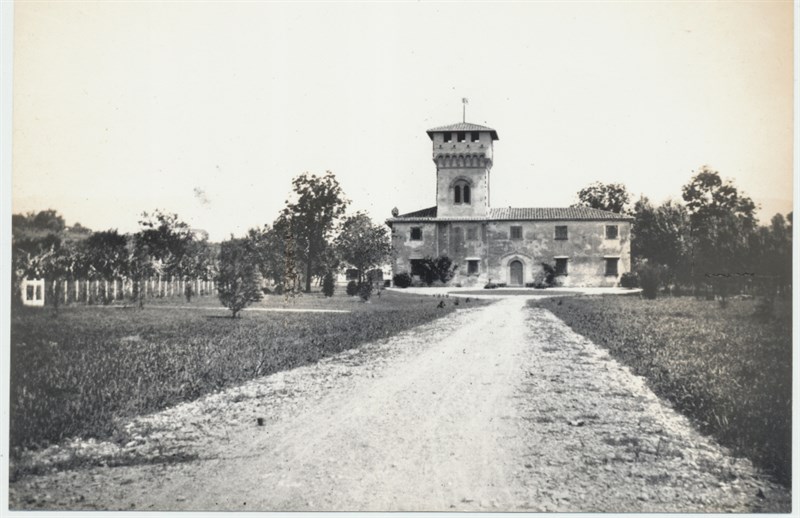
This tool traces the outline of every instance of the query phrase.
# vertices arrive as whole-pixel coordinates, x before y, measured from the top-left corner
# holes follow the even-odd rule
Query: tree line
[[[734,293],[748,292],[769,296],[791,293],[792,273],[792,228],[793,214],[775,214],[767,225],[758,225],[755,216],[756,204],[730,180],[723,180],[719,172],[703,165],[682,188],[680,200],[670,199],[658,205],[643,195],[631,205],[630,194],[623,184],[594,183],[578,192],[579,205],[626,214],[633,217],[631,243],[633,272],[621,280],[631,285],[641,285],[647,296],[655,297],[660,290],[675,293],[689,292],[723,298]]]
[[[290,194],[274,223],[251,229],[241,238],[232,237],[221,243],[212,243],[205,232],[194,230],[177,215],[158,210],[141,215],[138,232],[123,234],[114,229],[96,232],[77,224],[67,227],[62,216],[52,209],[12,216],[12,286],[15,291],[15,300],[19,300],[21,282],[25,277],[53,279],[53,291],[58,292],[60,282],[69,279],[131,279],[133,288],[131,298],[140,305],[144,304],[143,281],[154,276],[173,278],[197,278],[216,282],[221,300],[236,313],[251,301],[258,300],[267,283],[279,292],[297,293],[311,290],[314,283],[334,274],[345,266],[357,268],[360,283],[365,272],[385,262],[390,256],[391,246],[387,227],[373,223],[366,213],[345,214],[349,202],[332,172],[321,175],[303,173],[293,180]],[[56,305],[59,297],[52,297]]]
[[[391,243],[386,226],[376,224],[364,213],[346,214],[349,202],[333,173],[318,175],[305,173],[294,178],[283,209],[272,223],[248,230],[245,236],[211,244],[205,232],[193,230],[175,214],[159,211],[142,214],[137,232],[122,235],[115,229],[95,232],[78,224],[67,227],[63,218],[54,210],[12,215],[12,283],[17,301],[22,278],[52,278],[55,292],[64,279],[130,279],[133,285],[131,299],[143,305],[142,281],[157,275],[172,278],[197,278],[216,282],[221,300],[236,313],[248,303],[259,299],[266,284],[279,292],[295,293],[310,291],[315,282],[332,289],[332,282],[321,282],[346,266],[358,269],[360,285],[366,272],[391,258]],[[791,293],[792,273],[792,215],[775,214],[768,225],[757,225],[754,201],[708,166],[703,167],[682,187],[681,200],[670,199],[658,205],[643,195],[631,205],[631,195],[623,184],[595,182],[578,192],[578,205],[627,214],[633,217],[631,247],[634,271],[620,279],[623,285],[640,285],[649,297],[660,291],[701,293],[724,297],[733,292],[752,291],[768,295]]]

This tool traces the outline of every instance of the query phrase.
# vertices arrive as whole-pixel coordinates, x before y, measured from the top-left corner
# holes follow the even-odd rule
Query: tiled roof
[[[397,216],[397,218],[417,218],[422,217],[435,218],[437,214],[437,206],[431,207],[411,212]]]
[[[585,207],[543,208],[489,208],[489,215],[485,217],[473,216],[458,216],[437,218],[437,207],[430,207],[391,218],[389,221],[399,221],[404,219],[416,221],[456,221],[460,220],[483,221],[501,220],[512,221],[538,221],[584,220],[588,221],[607,220],[631,220],[630,216],[607,211]]]
[[[490,131],[493,140],[499,140],[496,130],[485,126],[469,123],[462,122],[430,129],[426,131],[430,138],[433,139],[432,133],[445,132],[472,131]]]
[[[585,207],[545,208],[509,208],[491,208],[488,219],[499,220],[623,220],[630,219],[628,216],[608,211]]]

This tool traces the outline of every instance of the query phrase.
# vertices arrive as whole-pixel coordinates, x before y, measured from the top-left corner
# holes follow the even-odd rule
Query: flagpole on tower
[[[468,99],[466,98],[462,98],[462,105],[463,103],[462,112],[462,122],[466,123],[465,122],[465,118],[466,106],[468,103]]]

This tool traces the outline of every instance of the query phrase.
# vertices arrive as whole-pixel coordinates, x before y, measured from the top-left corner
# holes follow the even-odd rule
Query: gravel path
[[[22,477],[10,486],[10,507],[22,509],[477,511],[533,511],[790,512],[790,494],[758,473],[746,460],[733,458],[712,441],[697,434],[686,420],[659,401],[639,379],[545,310],[526,308],[524,300],[511,298],[484,307],[460,310],[451,316],[312,365],[260,379],[129,423],[126,437],[116,443],[73,441],[27,456],[22,464],[46,474]],[[102,466],[59,471],[59,462],[77,457]]]

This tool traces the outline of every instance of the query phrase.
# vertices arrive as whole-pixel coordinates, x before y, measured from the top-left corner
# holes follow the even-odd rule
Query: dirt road
[[[11,508],[44,509],[234,510],[491,511],[789,511],[790,494],[761,475],[745,460],[735,458],[693,430],[687,421],[662,404],[637,378],[608,357],[603,350],[574,333],[547,311],[526,308],[522,299],[510,298],[485,307],[470,309],[382,342],[309,366],[266,378],[130,423],[130,441],[120,445],[76,441],[28,459],[35,464],[66,454],[109,459],[129,458],[126,466],[92,468],[25,477],[11,485]],[[184,458],[187,462],[162,462],[166,458]]]

